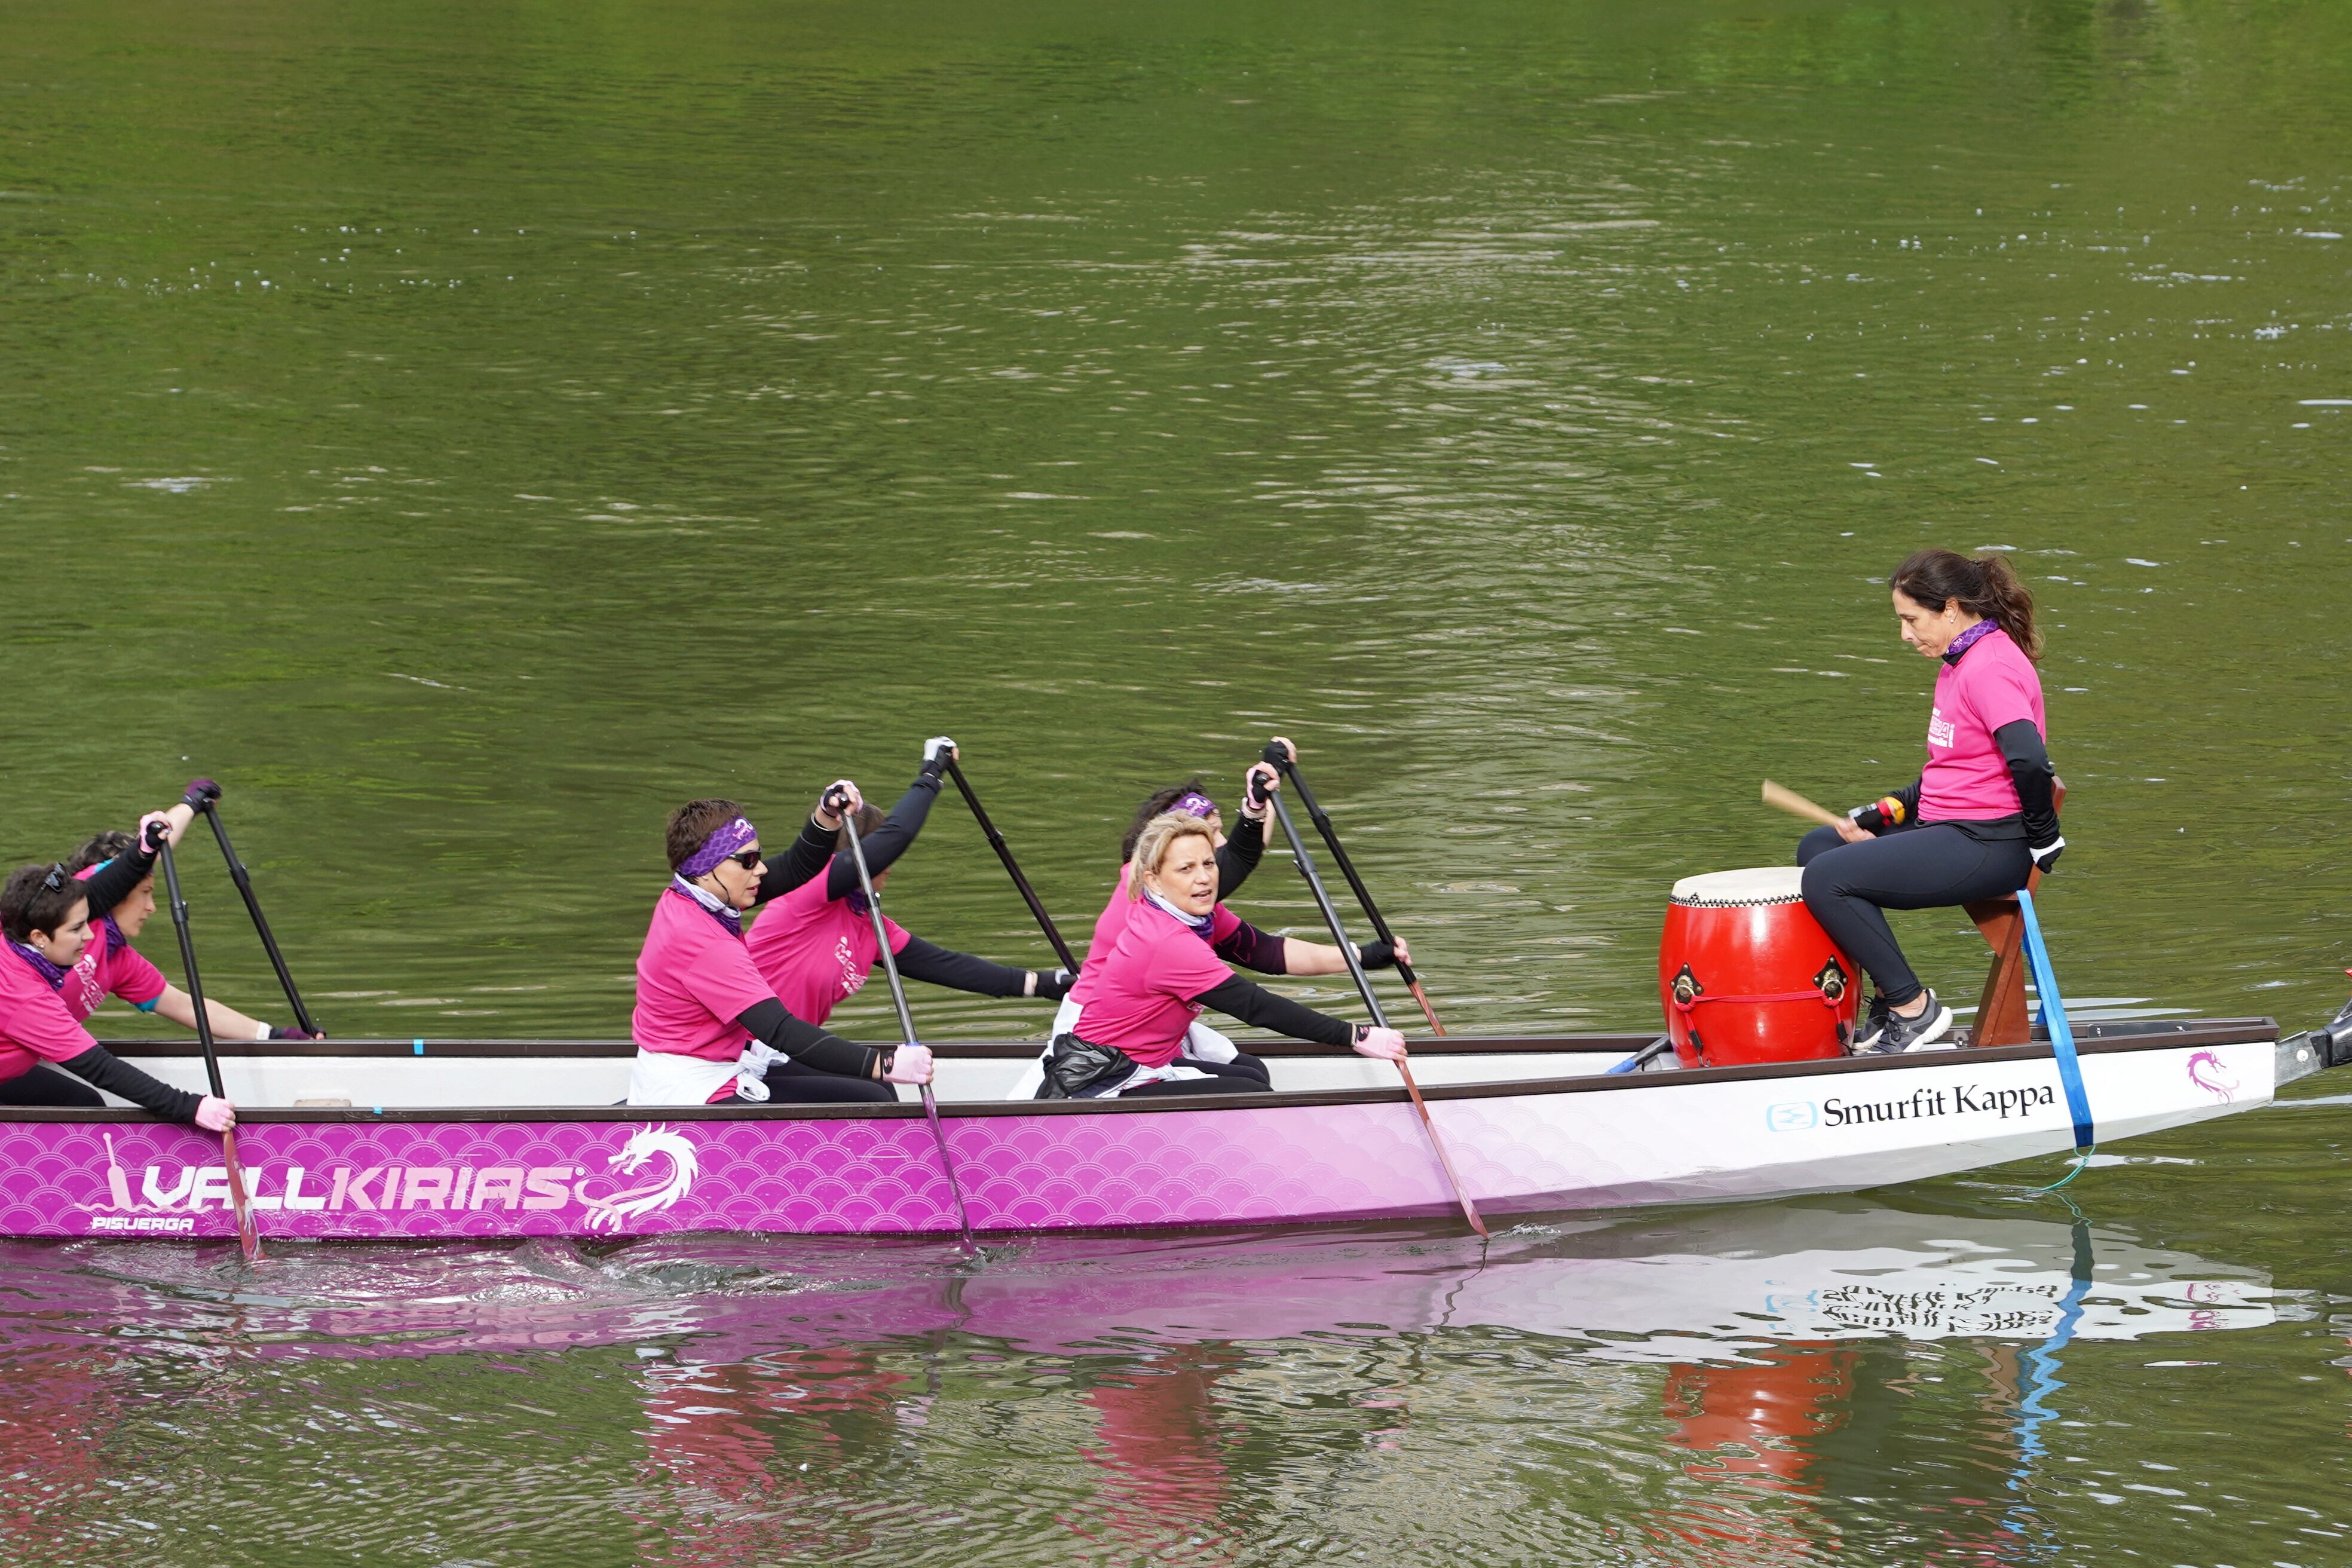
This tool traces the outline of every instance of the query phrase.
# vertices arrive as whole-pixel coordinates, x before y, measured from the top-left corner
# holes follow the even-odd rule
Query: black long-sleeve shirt
[[[1357,1026],[1339,1018],[1317,1012],[1236,974],[1190,999],[1255,1026],[1265,1027],[1289,1037],[1338,1047],[1353,1047]]]
[[[103,868],[94,872],[81,886],[88,900],[89,915],[93,921],[110,913],[139,884],[155,872],[156,856],[146,848],[142,841],[137,847],[114,858]]]
[[[918,936],[910,936],[906,945],[895,953],[897,965],[904,976],[940,986],[992,997],[1017,997],[1028,994],[1030,971],[1009,967],[972,955],[943,948]]]
[[[1215,858],[1219,871],[1219,899],[1229,898],[1241,887],[1261,860],[1265,847],[1265,820],[1242,816],[1224,844],[1216,849]]]
[[[869,871],[877,877],[887,868],[915,842],[941,788],[940,775],[928,764],[894,806],[883,825],[860,840]],[[846,849],[831,856],[825,895],[829,900],[845,898],[860,887],[856,859]]]
[[[111,1093],[168,1121],[192,1123],[204,1096],[174,1089],[119,1058],[100,1046],[94,1045],[80,1054],[58,1064],[102,1091]]]
[[[879,1054],[869,1047],[847,1041],[791,1014],[781,1002],[772,996],[757,1002],[739,1015],[736,1021],[770,1047],[803,1065],[825,1072],[868,1079],[874,1079]]]

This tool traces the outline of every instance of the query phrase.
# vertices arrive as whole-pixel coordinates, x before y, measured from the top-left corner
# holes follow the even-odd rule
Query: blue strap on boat
[[[2032,894],[2021,888],[2016,894],[2023,921],[2025,947],[2074,1126],[2076,1150],[2086,1152],[2095,1146],[2095,1128],[2071,1029],[2038,920]]]
[[[422,1057],[425,1053],[425,1042],[423,1038],[413,1038],[414,1054],[418,1057]]]

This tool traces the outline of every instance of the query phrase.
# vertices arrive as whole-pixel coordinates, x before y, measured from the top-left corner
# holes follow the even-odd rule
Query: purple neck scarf
[[[1956,664],[1963,654],[1977,642],[1999,629],[1998,622],[1985,618],[1966,629],[1949,645],[1943,658],[1945,662]]]
[[[1147,901],[1182,923],[1205,942],[1210,939],[1213,930],[1213,916],[1193,916],[1177,906],[1156,890],[1147,887],[1143,892]]]
[[[10,948],[44,978],[52,990],[61,989],[67,971],[55,963],[30,945],[12,940],[6,943]]]
[[[730,907],[702,889],[688,882],[682,877],[675,877],[668,892],[688,899],[714,918],[733,936],[739,940],[743,937],[740,912]]]
[[[1213,801],[1197,790],[1186,794],[1170,805],[1168,813],[1184,815],[1204,820],[1216,814],[1217,808]]]
[[[678,868],[678,874],[688,881],[710,873],[718,865],[757,841],[758,832],[744,817],[738,816],[714,829],[700,847]]]

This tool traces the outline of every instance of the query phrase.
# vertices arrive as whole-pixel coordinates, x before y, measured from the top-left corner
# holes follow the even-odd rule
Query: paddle
[[[207,817],[233,879],[247,909],[266,952],[285,992],[299,1027],[307,1035],[317,1037],[320,1033],[299,995],[272,931],[253,890],[246,867],[234,850],[218,814],[216,799],[204,797],[194,809]]]
[[[1767,778],[1762,784],[1761,796],[1763,804],[1820,825],[1834,826],[1851,820],[1831,811]]]
[[[864,853],[854,814],[845,795],[835,794],[830,804],[841,816],[869,913],[905,1045],[919,1045],[876,890]],[[922,1104],[958,1213],[961,1245],[967,1256],[978,1256],[968,1213],[929,1083],[919,1086]]]
[[[1064,966],[1075,976],[1081,965],[1017,864],[1006,842],[988,816],[961,772],[958,760],[950,753],[946,766],[987,839],[997,854]]]
[[[1300,871],[1307,884],[1352,978],[1377,1026],[1389,1028],[1384,1011],[1343,929],[1332,903],[1278,791],[1261,793],[1253,783],[1252,799],[1261,805],[1270,800]],[[1484,1239],[1490,1234],[1459,1177],[1415,1082],[1407,1061],[1395,1062],[1430,1142],[1470,1226]]]
[[[1606,1070],[1603,1076],[1622,1075],[1641,1070],[1651,1061],[1663,1055],[1672,1047],[1672,1036],[1662,1036],[1637,1052],[1622,1060]]]
[[[1379,911],[1354,865],[1339,840],[1328,816],[1325,813],[1284,746],[1270,741],[1263,754],[1264,760],[1280,770],[1297,791],[1380,940],[1395,947],[1396,938]],[[1446,1034],[1410,963],[1400,956],[1395,964],[1435,1034],[1442,1037]]]
[[[157,847],[165,880],[170,906],[212,1095],[226,1101],[224,1085],[191,936],[188,908],[183,895],[170,843],[158,834],[150,839]],[[256,1266],[263,1260],[260,1244],[237,1152],[234,1128],[222,1131],[225,1165],[243,1255],[247,1264]]]

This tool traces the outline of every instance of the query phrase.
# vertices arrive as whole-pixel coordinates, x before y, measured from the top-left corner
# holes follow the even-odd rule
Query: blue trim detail
[[[160,995],[142,1003],[132,1003],[134,1008],[142,1013],[152,1013],[162,999]]]
[[[2039,922],[2032,893],[2021,889],[2016,895],[2024,922],[2024,943],[2071,1115],[2077,1150],[2087,1150],[2095,1142],[2093,1119],[2071,1029]]]
[[[413,1041],[414,1054],[418,1057],[422,1057],[425,1053],[425,1041],[421,1038],[415,1038]]]

